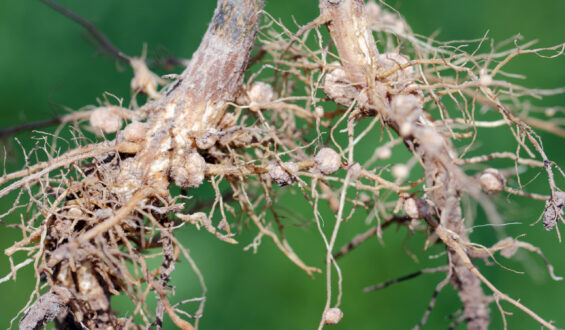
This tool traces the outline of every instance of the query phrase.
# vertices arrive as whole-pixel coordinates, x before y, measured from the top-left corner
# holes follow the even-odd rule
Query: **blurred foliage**
[[[94,103],[105,91],[128,101],[131,70],[98,53],[80,27],[37,1],[4,0],[0,3],[0,127],[4,128],[30,121],[44,119]],[[221,242],[207,232],[185,227],[177,233],[181,242],[189,249],[205,277],[209,292],[201,329],[312,329],[317,325],[325,299],[325,282],[323,274],[311,280],[282,255],[269,240],[264,240],[257,254],[242,251],[242,247],[253,239],[254,229],[238,237],[241,245],[233,246]],[[442,250],[433,248],[421,254],[424,237],[418,235],[406,242],[406,248],[419,256],[419,263],[414,262],[402,249],[407,231],[390,228],[385,231],[383,245],[373,238],[341,260],[344,278],[343,321],[333,329],[407,329],[415,325],[423,314],[436,284],[442,279],[443,274],[427,275],[372,293],[361,293],[363,287],[442,263],[445,256],[431,259]],[[435,38],[443,41],[481,38],[485,33],[498,42],[519,33],[527,40],[539,39],[539,47],[565,42],[565,0],[466,1],[433,0],[389,3],[404,15],[416,33],[428,36],[436,32]],[[197,47],[215,7],[215,1],[145,0],[125,0],[71,1],[60,2],[93,22],[121,49],[129,55],[140,55],[144,44],[148,46],[150,56],[171,54],[187,58]],[[488,267],[479,262],[481,270],[500,289],[561,327],[565,326],[564,310],[565,283],[551,281],[541,261],[536,257],[519,252],[523,262],[499,260],[503,265],[524,273],[514,273],[495,265]],[[502,196],[497,201],[505,221],[522,223],[506,227],[511,236],[526,234],[525,240],[541,247],[555,267],[558,275],[565,275],[564,244],[559,244],[555,232],[545,232],[540,224],[530,228],[543,209],[543,203]],[[509,65],[514,72],[527,75],[526,87],[565,87],[565,58],[549,60],[524,55]],[[7,327],[11,318],[26,304],[35,282],[32,272],[19,272],[17,281],[0,284],[0,327]],[[317,16],[317,1],[288,0],[267,0],[266,11],[279,18],[293,31]],[[298,254],[309,263],[323,268],[323,244],[316,230],[310,225],[289,230],[290,240]],[[449,287],[441,293],[427,325],[427,329],[446,328],[450,321],[445,316],[456,312],[461,304],[453,290]],[[177,297],[193,297],[199,294],[197,280],[186,263],[181,261],[174,275]],[[311,221],[311,211],[301,197],[289,195],[279,205],[288,205],[286,216],[298,222]],[[23,159],[20,147],[10,138],[1,142],[8,155],[3,166],[9,171],[22,167]],[[549,158],[564,166],[563,139],[541,133]],[[343,226],[337,246],[344,244],[356,234],[367,229],[363,216],[357,216]],[[486,131],[482,143],[494,150],[511,147],[515,143],[508,134]],[[507,305],[502,305],[514,315],[508,317],[510,329],[531,329],[539,326],[529,317]],[[2,250],[21,237],[18,231],[1,227],[0,246]],[[480,227],[472,235],[473,240],[491,244],[495,238],[491,228]],[[565,98],[561,96],[534,101],[539,105],[565,105]],[[527,188],[544,192],[546,181],[543,172]],[[492,329],[502,328],[499,312],[491,304]],[[17,136],[26,150],[33,145],[32,132]],[[0,258],[1,277],[9,271],[8,260],[3,254]],[[125,304],[116,308],[127,315],[127,297],[116,297]],[[484,215],[478,210],[477,224],[485,223]],[[210,192],[203,191],[198,198],[206,199]],[[0,212],[10,207],[3,201]],[[561,177],[557,185],[565,187]],[[20,219],[6,219],[13,223]]]

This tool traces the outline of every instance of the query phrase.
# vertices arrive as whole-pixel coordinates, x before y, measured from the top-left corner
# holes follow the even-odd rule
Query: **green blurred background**
[[[128,99],[131,71],[105,56],[99,56],[85,38],[82,28],[37,1],[2,0],[0,7],[0,127],[5,128],[28,121],[50,118],[62,112],[60,105],[75,109],[94,103],[105,91]],[[316,327],[325,301],[325,280],[322,274],[311,280],[279,252],[270,240],[265,239],[257,254],[242,251],[242,247],[252,240],[254,232],[244,234],[238,238],[242,245],[233,246],[222,243],[206,232],[184,227],[179,233],[180,239],[190,251],[205,277],[209,292],[201,329],[312,329]],[[382,246],[374,238],[341,260],[344,282],[343,310],[346,317],[333,329],[409,329],[420,320],[436,284],[444,277],[440,274],[423,276],[373,293],[361,293],[363,287],[444,262],[444,258],[429,259],[437,250],[421,253],[423,237],[412,239],[407,247],[421,257],[417,264],[401,249],[407,230],[387,229]],[[389,3],[403,14],[416,33],[426,35],[436,32],[439,40],[481,38],[487,31],[498,42],[520,32],[527,40],[538,39],[541,47],[565,42],[565,0],[524,0],[472,1],[432,0],[426,1],[400,1]],[[121,49],[131,55],[139,55],[143,44],[147,43],[150,55],[167,51],[188,59],[197,46],[215,7],[215,1],[148,0],[60,1],[93,22]],[[565,283],[551,281],[540,259],[521,254],[530,261],[522,263],[500,259],[504,265],[526,273],[517,274],[495,266],[481,268],[490,280],[503,291],[518,299],[547,319],[555,320],[558,326],[565,327]],[[565,245],[558,243],[555,232],[544,232],[541,225],[530,227],[543,209],[543,203],[504,197],[499,200],[505,221],[523,223],[507,228],[511,235],[527,234],[525,240],[541,247],[555,267],[558,275],[565,275]],[[527,87],[565,87],[565,58],[542,60],[533,56],[525,56],[509,64],[509,69],[528,76]],[[18,281],[0,284],[0,327],[8,327],[10,319],[27,303],[34,281],[28,269],[18,274]],[[291,0],[268,0],[266,10],[296,31],[292,18],[303,25],[318,14],[317,1]],[[307,263],[322,267],[323,244],[314,227],[290,229],[290,239],[296,251]],[[446,316],[457,311],[460,304],[455,292],[449,287],[442,291],[425,329],[445,329],[451,321]],[[176,296],[184,298],[197,296],[200,292],[195,278],[186,263],[180,263],[175,274]],[[563,140],[542,133],[548,157],[565,166]],[[527,316],[507,304],[502,304],[513,315],[508,317],[509,329],[534,329],[540,327]],[[356,217],[343,226],[337,246],[341,246],[355,234],[367,228],[362,217]],[[22,157],[13,139],[0,141],[9,152],[5,167],[12,170],[22,167]],[[486,134],[486,148],[513,150],[515,143],[491,132]],[[18,231],[0,227],[0,246],[2,250],[21,237]],[[311,211],[304,202],[293,203],[288,213],[304,219],[311,219]],[[473,240],[490,244],[495,240],[491,228],[477,228],[473,234]],[[561,96],[535,102],[540,105],[565,105],[565,99]],[[492,329],[502,328],[499,312],[492,304]],[[542,192],[546,182],[543,174],[528,187]],[[3,254],[0,258],[0,277],[9,271],[8,260]],[[17,135],[25,147],[32,146],[30,133]],[[7,210],[9,205],[0,203],[0,212]],[[288,201],[301,200],[291,196]]]

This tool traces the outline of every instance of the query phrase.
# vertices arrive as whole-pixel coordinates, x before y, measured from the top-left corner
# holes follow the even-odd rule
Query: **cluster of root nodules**
[[[93,149],[97,155],[86,159],[69,157],[65,155],[38,164],[43,167],[58,161],[65,164],[55,171],[38,176],[30,175],[21,179],[23,185],[18,192],[13,211],[26,204],[28,218],[10,226],[22,230],[23,238],[5,251],[12,262],[12,277],[24,265],[33,263],[37,279],[36,288],[23,312],[19,325],[21,329],[33,329],[42,327],[54,320],[58,328],[119,329],[136,327],[135,324],[160,325],[166,312],[177,314],[182,303],[174,305],[167,300],[172,288],[168,284],[180,251],[187,253],[176,241],[172,235],[173,220],[168,214],[183,210],[183,205],[168,197],[158,198],[140,194],[132,195],[119,185],[119,172],[132,163],[132,154],[123,153],[112,143],[104,142]],[[125,295],[133,302],[124,317],[118,317],[111,305],[111,295]],[[148,311],[148,303],[152,295],[157,296],[158,306],[156,311]],[[27,254],[28,258],[15,266],[13,261],[19,254]],[[194,315],[185,314],[193,318],[199,316],[200,309],[196,306]],[[100,226],[109,222],[116,224],[108,229]],[[202,296],[189,301],[203,302]],[[48,150],[46,141],[42,151]],[[91,149],[87,146],[76,149]],[[150,259],[161,260],[156,263]],[[87,150],[83,156],[89,156]]]
[[[263,242],[273,242],[288,259],[310,275],[322,271],[302,260],[285,231],[289,226],[310,225],[318,230],[326,251],[324,269],[327,282],[327,299],[321,313],[320,327],[341,322],[341,271],[337,261],[371,237],[384,238],[384,230],[392,225],[406,227],[408,235],[427,235],[425,250],[435,244],[446,251],[444,263],[366,289],[372,291],[421,274],[445,272],[447,278],[438,284],[417,328],[426,323],[438,293],[449,283],[460,293],[462,314],[454,323],[466,322],[471,329],[486,329],[490,321],[489,304],[496,302],[506,323],[503,300],[517,307],[549,329],[555,326],[491,284],[473,263],[474,259],[493,260],[496,252],[510,259],[519,247],[542,257],[553,280],[560,279],[538,248],[519,239],[506,238],[503,224],[507,220],[494,204],[498,194],[538,200],[545,229],[558,228],[564,203],[553,173],[558,167],[546,155],[536,129],[562,136],[563,129],[548,118],[562,115],[562,108],[545,109],[529,104],[530,99],[564,90],[532,90],[514,83],[513,76],[504,71],[506,64],[517,55],[529,53],[544,57],[562,57],[564,45],[541,49],[515,38],[496,45],[487,39],[443,43],[417,37],[399,15],[370,2],[364,9],[365,24],[356,24],[356,15],[345,17],[322,16],[295,33],[267,15],[265,27],[258,34],[259,46],[250,63],[253,70],[219,123],[198,131],[181,131],[186,144],[185,161],[173,161],[169,180],[183,186],[180,195],[174,196],[164,187],[139,188],[143,180],[120,177],[138,166],[135,154],[144,148],[145,116],[152,103],[140,108],[120,109],[121,119],[133,121],[114,141],[99,143],[93,149],[83,146],[43,163],[27,164],[29,170],[2,177],[2,183],[16,180],[1,191],[0,196],[17,194],[15,206],[6,214],[16,212],[29,200],[34,205],[21,223],[9,225],[21,229],[24,237],[5,252],[11,257],[19,252],[30,257],[21,263],[12,263],[12,278],[20,268],[34,262],[38,282],[22,321],[36,326],[54,320],[60,324],[78,323],[90,328],[160,325],[166,313],[179,326],[189,328],[179,316],[199,319],[205,297],[176,300],[201,303],[192,315],[171,302],[173,290],[168,284],[180,253],[190,258],[173,234],[180,224],[194,225],[228,243],[237,243],[236,232],[246,229],[258,233],[243,249],[257,251]],[[501,241],[489,248],[471,240],[474,204],[481,205]],[[326,23],[340,19],[353,21],[333,28],[367,28],[368,33],[335,33],[367,40],[326,40],[321,32]],[[189,208],[181,202],[196,195],[200,185],[211,185],[216,196],[202,207]],[[341,230],[350,221],[366,221],[367,230],[347,239],[351,242],[340,248],[336,243]],[[126,316],[117,317],[110,304],[111,295],[128,295],[134,303]],[[490,131],[515,138],[516,144],[508,150],[499,150],[482,136]],[[300,218],[283,203],[292,191],[313,211]],[[380,42],[362,58],[342,51],[371,39],[374,33]],[[548,181],[546,192],[528,191],[525,183],[538,175]],[[146,303],[149,296],[157,296],[158,308],[149,311]],[[150,258],[160,258],[161,265],[152,269],[147,263]],[[189,183],[174,179],[179,175],[192,178]],[[46,305],[59,307],[56,311],[46,310]]]

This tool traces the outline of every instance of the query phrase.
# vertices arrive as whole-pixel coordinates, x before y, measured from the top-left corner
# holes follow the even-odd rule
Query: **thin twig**
[[[117,59],[124,62],[129,63],[131,58],[116,47],[110,41],[96,26],[79,15],[68,9],[56,2],[52,0],[39,0],[41,1],[53,9],[58,12],[79,24],[89,32],[103,48],[111,55]]]
[[[345,245],[336,253],[332,256],[337,260],[350,252],[365,241],[370,238],[376,235],[379,231],[388,227],[393,223],[403,223],[411,219],[407,216],[396,216],[386,221],[380,225],[371,228],[365,232],[361,234],[356,235],[350,242]]]
[[[449,266],[441,266],[439,267],[422,269],[416,272],[386,281],[376,285],[365,287],[362,292],[369,292],[383,289],[391,285],[405,281],[419,276],[424,274],[428,274],[440,272],[445,272],[449,270]]]

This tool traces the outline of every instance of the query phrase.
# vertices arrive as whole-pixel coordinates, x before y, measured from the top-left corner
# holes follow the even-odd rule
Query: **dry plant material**
[[[373,2],[366,4],[360,0],[320,0],[320,16],[294,33],[267,14],[265,28],[258,32],[263,5],[262,0],[220,0],[205,37],[189,62],[182,74],[168,76],[175,80],[168,86],[150,70],[144,55],[136,59],[121,52],[90,23],[50,0],[41,0],[86,28],[106,51],[133,68],[132,92],[147,94],[148,102],[139,107],[135,100],[127,109],[108,100],[49,123],[73,123],[101,134],[116,134],[114,140],[79,146],[61,154],[51,154],[47,137],[42,147],[26,153],[26,168],[0,177],[0,198],[14,197],[14,207],[2,213],[2,221],[24,209],[29,210],[21,223],[6,225],[21,231],[22,238],[5,251],[12,262],[12,271],[2,282],[16,277],[16,272],[33,262],[38,283],[20,321],[20,328],[39,328],[54,320],[59,328],[83,326],[92,329],[162,327],[165,315],[180,329],[196,329],[203,314],[206,289],[198,268],[175,236],[175,229],[186,224],[202,228],[225,243],[236,244],[236,228],[249,228],[258,234],[244,249],[256,251],[262,243],[270,239],[287,259],[311,276],[323,270],[303,262],[284,230],[293,223],[280,217],[277,202],[289,189],[299,191],[313,210],[311,216],[325,247],[326,298],[318,328],[341,322],[342,274],[337,260],[373,236],[383,237],[383,230],[393,224],[406,227],[411,234],[428,235],[424,249],[435,243],[445,248],[445,264],[367,288],[369,292],[425,273],[446,272],[416,328],[425,325],[439,292],[450,283],[458,293],[463,307],[460,319],[470,329],[487,329],[490,323],[490,303],[495,302],[506,322],[501,302],[510,303],[550,330],[556,326],[497,288],[476,267],[472,259],[494,260],[495,251],[510,259],[519,247],[541,256],[554,280],[560,280],[540,250],[531,244],[505,236],[503,228],[497,231],[502,239],[490,248],[471,242],[469,234],[473,219],[464,217],[463,195],[480,205],[494,225],[504,221],[491,200],[500,191],[547,202],[542,216],[545,229],[554,230],[562,219],[565,196],[556,186],[553,169],[561,169],[549,159],[533,126],[558,135],[563,129],[550,122],[529,117],[522,104],[524,98],[548,95],[563,90],[531,90],[506,80],[505,65],[516,56],[529,53],[547,57],[563,56],[565,45],[534,49],[529,42],[512,48],[466,53],[465,43],[442,43],[416,36],[400,16]],[[181,255],[192,266],[202,286],[202,296],[176,302],[170,282]],[[481,154],[479,127],[508,131],[516,140],[515,150]],[[360,210],[366,210],[369,220],[376,218],[379,224],[351,238],[351,242],[335,252],[340,229]],[[523,190],[519,175],[527,170],[546,173],[548,195]],[[208,184],[216,191],[208,208],[188,207],[185,201],[198,194],[198,187]],[[113,313],[110,297],[125,293],[134,303],[126,317]],[[489,108],[499,119],[481,121],[477,106]],[[359,155],[359,142],[369,139],[374,147],[371,155]],[[388,159],[399,149],[409,150],[410,156],[393,164]],[[515,171],[493,168],[491,160],[509,160]],[[322,220],[322,201],[326,201],[335,218]],[[49,154],[49,161],[31,163],[32,155],[43,152]],[[147,299],[154,294],[159,302],[155,310],[148,310]],[[14,255],[26,253],[30,257],[20,264],[14,264]],[[319,30],[326,25],[333,41],[324,40]],[[149,259],[159,257],[162,264],[151,269]],[[487,40],[478,40],[473,46],[480,50]],[[245,80],[249,60],[255,67]],[[414,178],[415,168],[421,168],[422,177]],[[250,61],[253,46],[258,50]]]

